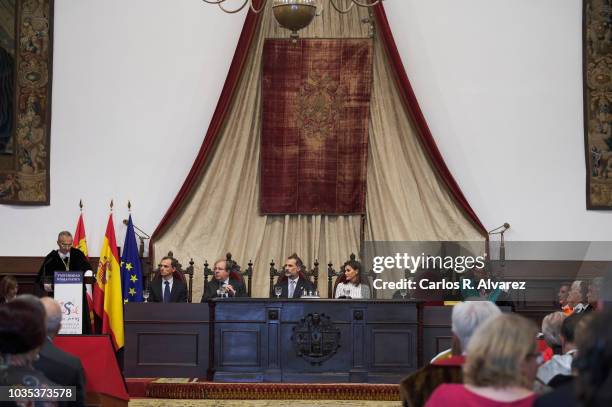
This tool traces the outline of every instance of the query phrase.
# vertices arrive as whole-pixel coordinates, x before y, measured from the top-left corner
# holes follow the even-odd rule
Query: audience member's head
[[[577,280],[572,283],[568,297],[567,301],[568,305],[572,308],[581,303],[586,303],[586,292],[587,288],[585,282],[580,280]]]
[[[0,303],[8,302],[12,300],[16,297],[18,290],[18,284],[16,278],[13,276],[4,276],[0,282]]]
[[[38,350],[45,340],[45,312],[43,307],[37,297],[30,295],[17,296],[15,300],[0,306],[0,354],[4,356],[5,360],[10,359],[10,355],[17,355],[29,361],[33,361],[37,354]]]
[[[597,277],[590,281],[588,287],[586,297],[587,295],[587,301],[593,308],[597,309],[600,295],[601,288],[603,285],[603,277]]]
[[[587,314],[580,323],[576,336],[576,342],[578,350],[578,355],[574,363],[577,374],[576,382],[577,396],[583,406],[612,406],[612,311],[608,310],[602,312]]]
[[[561,334],[561,327],[563,323],[567,316],[561,311],[556,312],[552,313],[545,316],[542,322],[542,327],[541,327],[545,342],[556,354],[560,353],[562,349]]]
[[[222,282],[228,279],[230,271],[228,269],[227,265],[227,261],[224,259],[218,259],[214,264],[213,271],[215,280]]]
[[[44,297],[40,300],[44,307],[46,315],[46,328],[47,336],[54,337],[59,331],[61,327],[62,314],[60,304],[52,298],[48,297]]]
[[[466,352],[471,338],[476,329],[484,322],[490,318],[495,317],[501,314],[500,310],[494,303],[487,301],[465,301],[457,304],[453,307],[452,314],[452,331],[458,342],[462,353]]]
[[[575,343],[575,339],[576,327],[583,317],[583,314],[572,314],[563,320],[561,327],[560,336],[562,348],[562,353],[567,353],[567,352],[576,348]]]
[[[474,386],[500,388],[512,386],[520,386],[531,390],[537,370],[537,359],[538,355],[536,341],[537,328],[533,322],[516,314],[502,314],[485,322],[478,327],[468,344],[467,353],[467,360],[464,366],[464,382]]]
[[[343,264],[344,275],[345,274],[346,281],[352,283],[357,286],[361,283],[361,278],[362,266],[360,262],[355,260],[350,260]]]
[[[571,284],[572,283],[562,283],[560,287],[557,295],[559,304],[561,308],[562,308],[567,305],[567,301]]]

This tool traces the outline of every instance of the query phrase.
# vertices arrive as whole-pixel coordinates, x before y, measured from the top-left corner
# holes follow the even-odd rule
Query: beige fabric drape
[[[193,300],[198,302],[203,290],[202,266],[205,260],[211,263],[229,251],[244,269],[249,260],[254,262],[253,297],[269,296],[269,262],[274,259],[278,268],[291,253],[297,252],[309,268],[317,258],[320,263],[319,289],[322,296],[327,296],[327,263],[331,261],[336,269],[353,253],[359,253],[361,219],[359,215],[345,216],[298,215],[274,216],[260,216],[258,210],[261,95],[260,96],[261,57],[264,38],[286,38],[290,34],[275,23],[270,10],[266,10],[246,65],[228,118],[200,182],[185,206],[165,232],[154,244],[156,261],[171,249],[183,265],[192,257],[196,263]],[[483,240],[481,236],[456,205],[439,180],[424,154],[396,90],[394,80],[386,64],[386,57],[378,40],[374,35],[375,48],[367,184],[366,240]],[[349,14],[343,15],[328,9],[300,34],[302,38],[368,37],[372,31],[370,23],[361,20],[369,17],[368,10],[355,7]]]

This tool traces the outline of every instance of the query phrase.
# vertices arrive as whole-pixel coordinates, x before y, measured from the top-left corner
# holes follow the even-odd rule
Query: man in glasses
[[[201,302],[204,302],[212,298],[223,296],[224,297],[246,297],[247,295],[245,285],[240,281],[234,278],[230,275],[230,271],[228,268],[227,260],[220,259],[215,262],[213,270],[214,274],[214,278],[206,285],[206,289],[202,297]]]
[[[45,258],[40,268],[36,279],[35,292],[38,296],[48,296],[53,297],[53,279],[55,271],[80,271],[84,272],[93,269],[85,255],[77,248],[73,247],[73,238],[70,232],[64,230],[58,234],[57,244],[59,248],[51,251]],[[84,310],[83,315],[83,324],[84,328],[83,333],[90,333],[91,327],[87,305],[85,289],[85,285],[83,285],[83,304],[81,309]]]

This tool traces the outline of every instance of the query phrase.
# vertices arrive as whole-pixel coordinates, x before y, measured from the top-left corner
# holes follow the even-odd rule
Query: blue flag
[[[123,304],[130,302],[143,302],[143,278],[140,259],[138,252],[138,247],[132,219],[130,214],[122,253],[120,266],[122,283]]]

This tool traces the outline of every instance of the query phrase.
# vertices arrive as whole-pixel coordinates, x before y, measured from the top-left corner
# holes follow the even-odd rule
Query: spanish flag
[[[102,321],[102,328],[101,333],[110,335],[116,351],[124,346],[123,307],[120,266],[112,214],[112,212],[109,217],[103,244],[100,253],[100,259],[98,269],[96,275],[96,283],[94,286],[94,309],[96,313]]]
[[[78,219],[76,229],[74,234],[73,243],[73,247],[79,249],[88,259],[88,251],[86,239],[86,236],[83,218],[83,214],[81,213]],[[86,284],[86,296],[87,304],[89,311],[90,320],[92,328],[91,332],[95,332],[94,322],[93,305],[93,290],[91,284]]]

